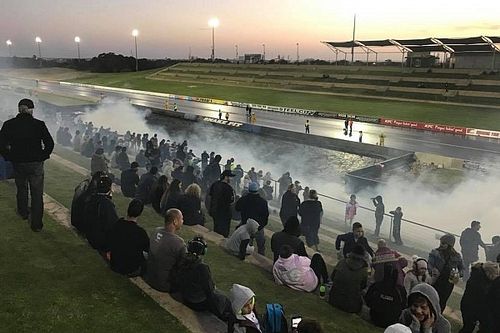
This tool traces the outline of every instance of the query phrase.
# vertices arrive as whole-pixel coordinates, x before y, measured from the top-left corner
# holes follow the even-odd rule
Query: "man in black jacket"
[[[364,232],[363,227],[360,222],[355,222],[352,226],[353,231],[345,234],[337,235],[336,242],[335,246],[337,251],[340,251],[341,243],[344,242],[343,251],[343,257],[346,258],[347,254],[351,253],[356,245],[361,245],[369,255],[373,258],[374,254],[373,249],[369,245],[367,240],[364,236]]]
[[[33,117],[34,102],[28,99],[22,99],[18,104],[19,113],[16,117],[5,122],[0,131],[0,152],[5,158],[13,163],[17,193],[17,212],[25,221],[30,216],[31,224],[31,229],[36,232],[42,231],[43,225],[42,219],[43,215],[43,193],[44,175],[43,162],[48,159],[54,148],[54,141],[44,122]],[[28,185],[31,193],[31,215],[28,209]]]
[[[219,234],[227,238],[229,236],[231,217],[232,219],[232,212],[231,205],[234,201],[234,191],[230,184],[230,178],[235,176],[230,170],[225,170],[220,176],[220,180],[212,184],[209,190],[208,202],[209,201],[208,207],[210,216],[214,219],[214,231]]]
[[[269,210],[267,201],[260,196],[258,183],[254,182],[249,184],[249,193],[240,198],[236,203],[235,210],[241,212],[241,224],[245,224],[250,217],[259,223],[259,231],[256,233],[255,238],[259,254],[265,255],[265,244],[264,227],[268,224]]]

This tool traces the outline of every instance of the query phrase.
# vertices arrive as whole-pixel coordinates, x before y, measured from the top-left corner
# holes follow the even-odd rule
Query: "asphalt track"
[[[311,134],[344,139],[358,142],[359,136],[359,131],[363,131],[363,143],[377,144],[380,133],[385,133],[385,146],[406,150],[430,153],[489,164],[494,163],[500,163],[500,140],[468,136],[431,132],[419,130],[398,128],[366,123],[354,122],[352,136],[345,136],[343,132],[344,120],[319,118],[265,111],[256,110],[256,124],[264,126],[299,132],[303,132],[306,119],[309,119]],[[108,97],[129,99],[132,103],[147,107],[164,108],[166,99],[162,97],[153,96],[136,92],[114,92],[108,90],[104,91],[88,87],[63,85],[53,82],[40,81],[36,87],[38,90],[67,95],[73,95],[99,97],[103,94]],[[218,110],[223,111],[223,120],[227,111],[229,114],[229,120],[241,122],[247,122],[246,112],[244,108],[181,100],[177,100],[178,111],[213,117],[218,117]],[[33,81],[11,79],[10,84],[14,86],[33,86]]]

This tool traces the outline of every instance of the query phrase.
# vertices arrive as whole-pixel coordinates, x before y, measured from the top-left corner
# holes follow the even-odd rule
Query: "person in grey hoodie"
[[[229,297],[235,319],[228,321],[228,332],[233,333],[262,333],[261,324],[258,319],[258,316],[255,310],[255,294],[250,288],[237,284],[233,284],[232,289],[231,287]]]
[[[250,240],[255,237],[255,236],[258,231],[260,226],[258,222],[250,218],[249,218],[246,223],[237,228],[229,238],[225,240],[224,247],[229,250],[232,254],[237,256],[242,260],[244,260],[246,256],[252,254],[254,251],[254,247],[249,245]]]
[[[451,333],[451,326],[447,319],[441,314],[441,309],[439,303],[439,296],[435,289],[430,285],[426,283],[422,283],[415,286],[412,290],[408,298],[408,308],[403,311],[400,317],[399,322],[409,327],[412,333]]]

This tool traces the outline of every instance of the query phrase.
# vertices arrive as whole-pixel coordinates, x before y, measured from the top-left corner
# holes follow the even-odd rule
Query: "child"
[[[406,290],[407,294],[409,294],[415,286],[421,283],[425,283],[432,284],[432,278],[429,273],[428,270],[427,260],[414,255],[413,259],[412,270],[408,271],[405,276],[404,281],[404,286]]]
[[[228,322],[228,332],[241,333],[262,333],[261,326],[259,322],[257,314],[255,310],[255,295],[252,290],[244,286],[238,284],[234,284],[230,290],[230,297],[234,318]]]
[[[435,289],[430,284],[422,283],[414,287],[408,298],[408,308],[403,311],[399,321],[410,328],[412,333],[451,333],[451,326],[447,319],[441,314],[441,309],[439,303],[439,296]]]
[[[346,204],[345,215],[345,223],[347,226],[347,221],[349,221],[349,225],[352,226],[352,222],[357,212],[358,203],[357,203],[356,199],[356,195],[352,194],[350,197],[350,201]]]

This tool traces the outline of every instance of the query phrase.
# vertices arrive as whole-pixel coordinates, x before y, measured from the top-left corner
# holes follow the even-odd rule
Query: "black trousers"
[[[30,213],[28,209],[28,190],[31,197],[31,227],[34,229],[40,229],[44,226],[42,220],[44,207],[43,204],[43,197],[44,175],[43,162],[27,162],[23,163],[13,163],[14,169],[15,181],[17,189],[17,208],[19,215],[27,217]]]
[[[461,308],[462,312],[463,326],[459,333],[473,333],[476,327],[476,322],[479,321],[480,327],[479,332],[493,332],[490,320],[488,311],[479,307],[475,308]]]
[[[401,222],[398,222],[394,221],[393,224],[393,236],[396,243],[400,245],[402,244],[401,233],[400,235],[401,229]]]
[[[231,217],[219,216],[215,216],[213,217],[214,221],[214,232],[218,233],[226,238],[228,238],[230,231],[230,227]]]
[[[381,225],[383,221],[383,215],[381,216],[375,216],[376,222],[376,226],[374,234],[377,238],[379,236],[380,230]]]
[[[311,259],[311,263],[310,266],[314,272],[318,279],[318,286],[322,283],[326,283],[328,280],[328,273],[326,265],[324,260],[320,254],[319,253],[315,253]]]
[[[439,296],[440,300],[441,314],[444,310],[446,306],[448,300],[453,290],[454,286],[454,284],[449,282],[448,280],[448,276],[444,277],[440,276],[437,280],[433,286],[436,290]]]

